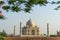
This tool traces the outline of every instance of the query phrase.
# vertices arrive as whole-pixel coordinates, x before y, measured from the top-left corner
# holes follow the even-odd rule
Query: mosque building
[[[34,36],[47,37],[49,37],[49,23],[47,23],[47,35],[40,35],[40,28],[36,25],[35,24],[33,20],[31,19],[30,19],[26,22],[26,26],[22,26],[22,22],[20,22],[20,35],[17,35],[20,36],[24,36],[22,37],[29,36],[29,37],[32,36],[33,37]],[[18,36],[14,34],[16,34],[15,31],[16,33],[15,29],[15,25],[14,28],[13,36],[14,36]],[[12,36],[12,35],[11,34],[11,36]]]
[[[40,31],[39,27],[37,27],[32,19],[29,19],[26,24],[27,25],[22,27],[22,23],[20,21],[20,36],[24,36],[22,35],[29,36],[39,36],[40,35]]]

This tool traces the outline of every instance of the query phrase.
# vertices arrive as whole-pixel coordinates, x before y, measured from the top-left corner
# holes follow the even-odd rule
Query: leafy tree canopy
[[[7,0],[5,4],[5,1],[3,0],[1,1],[0,2],[0,8],[1,8],[7,11],[17,12],[22,11],[27,12],[31,12],[29,11],[33,9],[31,8],[35,5],[46,6],[46,4],[50,3],[53,4],[60,4],[60,1],[54,2],[55,1],[50,2],[46,0]],[[57,10],[60,8],[60,5],[59,5],[54,9]],[[0,20],[2,17],[4,20],[4,16],[0,16]],[[7,6],[6,4],[7,2]],[[3,5],[3,6],[2,7],[2,5]],[[25,6],[22,6],[23,5]]]
[[[0,1],[0,7],[5,10],[8,11],[9,11],[9,10],[13,12],[17,12],[21,11],[30,12],[30,10],[33,10],[31,8],[35,5],[46,6],[47,3],[56,4],[60,4],[60,1],[54,2],[55,1],[50,2],[46,0],[9,0],[5,1],[7,2],[7,5],[4,4],[6,4],[4,0],[2,1]],[[56,10],[60,8],[60,5],[58,5],[56,9],[55,7]],[[24,5],[24,7],[20,6],[23,5]],[[2,5],[3,5],[3,6],[2,7]]]
[[[31,9],[32,11],[32,7],[35,5],[46,6],[46,4],[49,2],[46,0],[7,0],[6,2],[3,0],[1,0],[0,3],[0,8],[2,8],[2,9],[7,11],[8,13],[8,11],[17,12],[22,11],[31,13],[30,12]],[[5,19],[5,18],[2,14],[2,17],[0,12],[0,19]],[[7,6],[6,4],[7,2]],[[3,5],[3,6],[2,7],[2,5]],[[25,6],[22,6],[23,5]]]
[[[29,12],[31,9],[31,7],[35,6],[33,5],[38,5],[39,3],[40,6],[44,6],[49,2],[46,0],[7,0],[8,5],[6,5],[2,6],[2,9],[9,11],[10,10],[14,12],[25,11],[25,12]],[[0,1],[0,5],[6,4],[4,2],[4,1]],[[20,6],[23,5],[24,5],[24,7]]]

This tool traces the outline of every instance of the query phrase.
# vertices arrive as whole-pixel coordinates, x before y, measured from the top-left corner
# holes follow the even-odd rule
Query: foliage
[[[11,7],[8,6],[4,6],[2,8],[5,10],[7,10]]]
[[[1,35],[5,37],[7,36],[7,33],[3,30],[2,34]]]
[[[0,16],[0,19],[5,19],[5,17],[4,16]]]
[[[0,36],[6,37],[7,35],[7,34],[3,29],[3,32],[0,32]]]
[[[4,40],[4,37],[8,36],[7,35],[7,34],[3,29],[3,32],[0,32],[0,40]]]
[[[22,10],[23,11],[28,12],[33,9],[31,9],[34,5],[38,5],[39,4],[41,6],[47,6],[45,5],[49,2],[46,0],[9,0],[7,1],[8,3],[9,4],[2,7],[4,10],[8,10],[8,9],[15,12],[18,12]],[[24,8],[20,6],[22,5],[23,3],[25,7]]]
[[[5,1],[3,0],[1,1],[0,2],[0,8],[2,8],[2,9],[7,11],[8,13],[8,11],[17,12],[24,11],[25,12],[29,12],[29,14],[31,9],[32,11],[32,7],[35,5],[46,6],[46,4],[49,2],[46,0],[7,0],[5,4]],[[4,16],[0,16],[0,19],[5,19],[5,17]],[[20,5],[25,5],[23,7]],[[7,2],[7,6],[6,4]],[[3,5],[3,6],[2,7],[2,5]],[[0,11],[1,11],[1,10],[0,9]]]
[[[50,2],[46,0],[8,0],[6,1],[8,5],[7,5],[2,6],[4,4],[6,3],[4,1],[0,1],[0,7],[1,5],[2,7],[2,9],[9,11],[10,10],[14,12],[24,11],[27,12],[31,12],[29,11],[33,9],[31,8],[35,5],[46,6],[47,3],[56,4],[60,4],[60,1],[54,2],[55,1]],[[54,9],[58,10],[60,7],[60,5],[58,6],[56,6],[58,7]],[[23,3],[24,7],[21,6]]]
[[[30,13],[30,10],[32,10],[32,7],[34,7],[34,5],[46,6],[46,4],[51,3],[51,4],[57,4],[58,6],[54,9],[57,10],[60,9],[60,5],[59,4],[60,4],[60,1],[54,2],[54,1],[50,2],[46,0],[7,0],[5,4],[5,1],[3,0],[3,1],[0,1],[0,7],[8,12],[9,10],[13,12],[20,12],[20,11],[29,12]],[[23,7],[21,5],[25,5]],[[2,17],[0,17],[0,20]],[[5,5],[7,3],[7,5]],[[4,5],[3,4],[4,4]],[[3,5],[3,6],[2,5]]]
[[[50,37],[56,37],[56,35],[50,35]]]
[[[4,1],[0,1],[0,5],[4,4]]]
[[[0,35],[0,40],[4,40],[3,36]]]
[[[60,8],[60,1],[55,2],[53,1],[52,0],[51,4],[57,4],[58,5],[55,9],[55,10],[59,10]]]

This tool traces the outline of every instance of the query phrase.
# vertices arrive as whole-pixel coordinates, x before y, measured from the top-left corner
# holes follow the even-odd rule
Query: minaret
[[[47,37],[49,37],[49,24],[47,22]]]
[[[22,34],[22,23],[20,21],[20,38]]]
[[[15,35],[15,24],[14,26],[14,37]]]

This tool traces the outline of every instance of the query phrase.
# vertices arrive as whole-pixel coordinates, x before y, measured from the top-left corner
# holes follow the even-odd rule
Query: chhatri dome
[[[35,27],[35,24],[33,20],[31,19],[29,19],[26,24],[27,25],[31,27]]]

